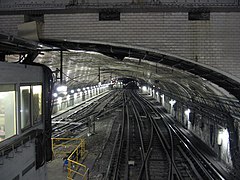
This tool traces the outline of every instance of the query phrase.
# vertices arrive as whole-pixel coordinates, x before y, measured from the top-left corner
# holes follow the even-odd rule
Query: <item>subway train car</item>
[[[5,180],[33,180],[43,180],[47,179],[46,163],[52,159],[51,140],[51,113],[52,79],[52,73],[50,69],[45,66],[38,64],[23,64],[0,62],[0,179]]]

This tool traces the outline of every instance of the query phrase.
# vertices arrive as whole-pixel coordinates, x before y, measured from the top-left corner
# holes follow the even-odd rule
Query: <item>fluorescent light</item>
[[[67,90],[67,86],[63,85],[62,86],[58,86],[57,89],[58,92],[66,92]]]
[[[142,86],[142,89],[143,91],[147,91],[147,87],[146,86]]]
[[[185,110],[185,113],[188,117],[189,115],[191,111],[192,110],[189,109]]]
[[[172,100],[172,98],[169,102],[171,105],[172,107],[176,102],[176,100]]]

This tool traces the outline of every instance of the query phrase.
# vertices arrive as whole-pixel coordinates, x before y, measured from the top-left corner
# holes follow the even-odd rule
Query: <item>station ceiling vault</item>
[[[60,51],[63,51],[63,79],[67,86],[73,88],[90,86],[98,83],[100,73],[100,82],[109,82],[112,78],[129,77],[144,82],[152,86],[158,87],[162,93],[166,94],[178,101],[182,101],[192,106],[202,107],[207,105],[210,111],[222,112],[222,109],[228,113],[234,114],[235,116],[240,117],[239,109],[239,104],[240,94],[239,96],[240,84],[238,81],[215,69],[207,67],[199,63],[157,51],[121,45],[107,43],[91,42],[78,42],[62,40],[40,40],[41,43],[32,41],[25,40],[21,38],[0,34],[0,53],[5,55],[6,61],[17,61],[31,63],[31,61],[37,62],[45,64],[51,68],[54,73],[60,68]]]

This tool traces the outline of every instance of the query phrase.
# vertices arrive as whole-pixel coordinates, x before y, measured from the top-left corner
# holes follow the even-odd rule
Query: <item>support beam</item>
[[[98,82],[101,82],[100,77],[100,66],[98,69]]]
[[[60,54],[60,83],[62,86],[63,76],[63,53],[61,49]]]
[[[39,53],[37,51],[33,51],[35,52],[28,53],[26,57],[22,62],[24,64],[29,64],[33,63],[34,59],[35,60]]]

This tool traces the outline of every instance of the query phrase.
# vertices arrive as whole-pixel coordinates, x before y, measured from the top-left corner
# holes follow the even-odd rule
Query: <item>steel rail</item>
[[[168,152],[169,146],[167,146],[165,141],[167,141],[163,139],[163,135],[160,135],[159,131],[158,130],[156,125],[155,125],[153,120],[151,116],[152,116],[151,113],[147,112],[146,107],[146,105],[141,102],[139,98],[139,97],[136,96],[136,94],[132,94],[133,96],[141,107],[142,107],[142,109],[147,115],[152,125],[153,131],[152,129],[152,133],[154,130],[156,134],[157,134],[158,138],[161,143],[169,163],[169,168],[168,179],[170,180],[172,177],[172,170],[171,159]],[[148,153],[144,162],[147,163],[149,160],[149,154],[152,149],[152,144],[150,144],[148,151]]]
[[[212,180],[218,179],[221,180],[225,179],[217,169],[212,166],[212,165],[202,153],[198,151],[179,129],[175,126],[172,126],[169,122],[165,121],[168,125],[173,131],[175,135],[179,138],[181,142],[184,142],[182,147],[189,151],[192,158],[199,167],[204,174],[201,175],[205,176],[204,179],[205,180],[206,178]],[[152,110],[164,119],[165,116],[166,118],[172,122],[172,120],[168,115],[167,117],[166,113],[161,110],[161,113],[155,109],[151,103],[145,99],[145,101],[151,108],[152,106]],[[199,170],[200,169],[196,170],[199,171]],[[163,115],[164,113],[164,117]]]
[[[113,177],[113,178],[111,179],[116,180],[119,178],[119,173],[118,175],[119,171],[120,161],[122,151],[123,151],[123,141],[125,126],[126,117],[125,119],[125,113],[126,109],[124,104],[123,109],[123,115],[122,128],[121,130],[119,144],[120,144],[119,147],[117,154],[117,158],[115,168],[114,166]],[[126,104],[127,100],[126,99],[125,93],[124,96],[124,102],[122,103]]]
[[[151,135],[148,146],[149,147],[145,148],[143,140],[143,130],[141,129],[140,120],[140,116],[136,106],[134,102],[132,101],[131,103],[133,108],[132,107],[133,111],[133,114],[134,112],[136,123],[137,121],[138,130],[140,137],[141,147],[142,159],[142,163],[139,174],[137,179],[139,180],[143,178],[142,176],[143,174],[143,170],[145,170],[145,179],[148,180],[149,178],[149,176],[147,170],[147,165],[146,161],[148,158],[151,152],[151,148],[153,137],[153,128],[151,128]]]

